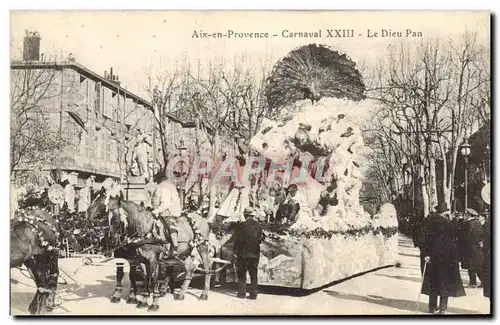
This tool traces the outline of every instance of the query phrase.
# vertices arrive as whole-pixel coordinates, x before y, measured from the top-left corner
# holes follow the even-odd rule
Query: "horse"
[[[191,257],[192,249],[196,247],[201,258],[204,269],[205,279],[204,288],[199,300],[207,300],[210,287],[211,268],[209,254],[209,246],[208,241],[210,229],[206,220],[196,214],[189,217],[183,214],[178,220],[178,246],[179,260],[183,261],[185,272],[184,280],[179,293],[173,296],[175,300],[183,300],[195,271],[196,266]],[[110,238],[112,245],[117,246],[122,245],[122,237],[141,240],[151,235],[157,220],[151,212],[142,208],[134,202],[122,200],[119,196],[110,196],[108,200],[108,209],[110,221]],[[164,234],[161,242],[147,242],[132,244],[128,247],[135,247],[137,259],[144,268],[143,276],[144,290],[142,296],[146,298],[144,302],[139,302],[138,307],[146,307],[145,302],[151,293],[153,293],[153,301],[148,310],[153,311],[159,308],[158,300],[160,296],[159,287],[160,257],[164,252],[163,243],[169,236]],[[126,223],[124,219],[122,213],[126,214]],[[167,276],[167,286],[169,280]]]
[[[10,268],[20,267],[24,264],[28,269],[37,287],[37,292],[27,310],[32,314],[44,314],[51,310],[54,305],[58,279],[59,275],[58,258],[59,250],[58,252],[59,241],[62,237],[56,220],[46,211],[39,209],[20,209],[15,212],[10,229]],[[75,251],[82,249],[73,236],[68,236],[68,242]],[[48,301],[53,303],[49,306]]]
[[[139,277],[139,272],[137,260],[134,258],[135,252],[133,249],[127,249],[127,247],[121,247],[113,251],[113,256],[116,258],[121,258],[127,260],[129,264],[129,278],[131,285],[131,289],[127,301],[128,304],[137,304],[138,302],[136,297],[137,291],[137,281]],[[91,221],[98,217],[107,218],[106,211],[106,190],[102,189],[97,195],[86,211],[85,216],[86,220]],[[111,303],[120,303],[123,291],[122,282],[124,275],[124,263],[120,262],[116,262],[116,283],[115,290],[110,299]]]

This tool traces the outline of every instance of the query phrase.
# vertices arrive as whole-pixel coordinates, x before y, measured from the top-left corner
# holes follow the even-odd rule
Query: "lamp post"
[[[465,170],[464,177],[465,175],[464,182],[464,211],[465,215],[467,213],[468,203],[467,187],[468,183],[468,170],[467,172],[468,164],[468,156],[470,155],[471,151],[469,143],[467,138],[465,138],[464,142],[460,148],[460,152],[463,157],[464,157],[465,166]]]
[[[182,210],[184,208],[185,188],[186,183],[187,179],[187,175],[188,174],[184,175],[184,167],[186,164],[186,162],[182,160],[181,159],[180,164],[181,168],[180,169],[182,180],[180,184],[178,184],[178,189],[181,202],[181,206]],[[184,140],[180,138],[178,147],[177,148],[179,151],[179,156],[183,158],[185,151],[187,148],[184,144]]]
[[[484,164],[484,175],[485,183],[488,183],[490,178],[490,156],[490,148],[489,143],[486,147],[485,151]]]

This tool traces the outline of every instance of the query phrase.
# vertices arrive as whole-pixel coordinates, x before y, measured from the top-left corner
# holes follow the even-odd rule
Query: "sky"
[[[47,55],[51,53],[72,53],[76,61],[103,75],[111,66],[127,89],[149,99],[144,89],[148,82],[148,67],[154,72],[172,69],[184,57],[190,62],[200,61],[205,63],[216,57],[230,59],[244,55],[249,66],[258,66],[262,60],[276,61],[295,48],[311,43],[322,43],[347,54],[356,62],[374,63],[387,50],[387,46],[401,42],[420,42],[422,38],[367,37],[368,29],[373,33],[382,29],[405,32],[407,28],[421,33],[424,37],[457,38],[466,30],[478,33],[478,40],[488,46],[490,37],[490,12],[401,12],[393,11],[377,12],[373,11],[351,12],[332,11],[326,12],[313,11],[303,12],[290,11],[276,12],[229,11],[219,12],[133,11],[11,11],[10,59],[19,58],[25,30],[37,30],[41,36],[41,52]],[[268,32],[279,36],[269,39],[226,39],[192,38],[193,31],[226,32],[230,29],[236,32]],[[290,38],[280,37],[284,29],[293,32],[313,32],[320,29],[324,32],[321,39]],[[325,29],[355,29],[356,38],[326,38]]]

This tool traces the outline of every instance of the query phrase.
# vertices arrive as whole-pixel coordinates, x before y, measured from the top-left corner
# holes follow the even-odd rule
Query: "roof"
[[[76,61],[60,62],[29,61],[11,61],[10,65],[11,69],[24,69],[28,68],[41,69],[45,68],[60,69],[72,69],[89,78],[100,82],[107,87],[112,89],[116,89],[120,94],[124,94],[126,98],[132,99],[136,101],[147,109],[153,112],[153,104],[139,96],[125,89],[115,82],[104,77],[87,68]],[[183,128],[192,128],[195,126],[193,121],[183,121],[171,114],[166,113],[166,116],[171,120],[182,125]]]
[[[115,89],[128,98],[135,100],[140,104],[151,110],[153,109],[152,103],[129,91],[125,89],[116,83],[100,75],[80,64],[75,61],[65,62],[55,62],[33,61],[12,61],[10,65],[11,69],[24,69],[28,68],[41,69],[47,68],[58,69],[72,69],[77,71],[81,74],[95,81],[99,81],[105,86],[112,89]]]

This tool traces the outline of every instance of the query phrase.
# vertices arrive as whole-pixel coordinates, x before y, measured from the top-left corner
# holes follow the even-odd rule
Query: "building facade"
[[[138,96],[122,88],[111,72],[107,77],[103,77],[75,62],[52,63],[48,62],[11,62],[11,79],[24,79],[23,75],[29,70],[37,69],[53,75],[45,100],[40,105],[44,113],[50,116],[50,123],[53,128],[60,130],[60,135],[66,144],[59,154],[61,158],[58,163],[45,166],[50,169],[58,168],[67,173],[79,173],[78,179],[83,180],[86,174],[93,175],[100,179],[110,177],[119,179],[124,169],[120,165],[120,156],[124,151],[124,140],[127,134],[138,128],[147,133],[152,133],[154,122],[151,104]],[[22,170],[30,167],[21,165],[15,169]]]
[[[13,168],[11,161],[12,181],[19,186],[32,182],[31,172],[45,171],[48,179],[57,174],[49,183],[57,178],[61,181],[67,180],[74,188],[78,198],[78,191],[89,186],[89,180],[93,188],[100,188],[99,184],[109,178],[117,180],[123,179],[126,174],[126,159],[127,139],[133,138],[132,134],[138,130],[153,137],[154,133],[154,117],[151,103],[137,95],[121,87],[119,79],[113,72],[112,68],[102,76],[80,64],[69,56],[65,62],[49,62],[40,60],[40,51],[30,47],[39,46],[39,42],[26,41],[24,51],[29,53],[23,56],[23,60],[11,62],[11,123],[15,118],[14,114],[21,114],[43,116],[45,122],[44,126],[60,139],[60,144],[47,161],[36,161],[36,169],[32,161],[28,162],[21,160]],[[24,133],[32,131],[28,128]]]

